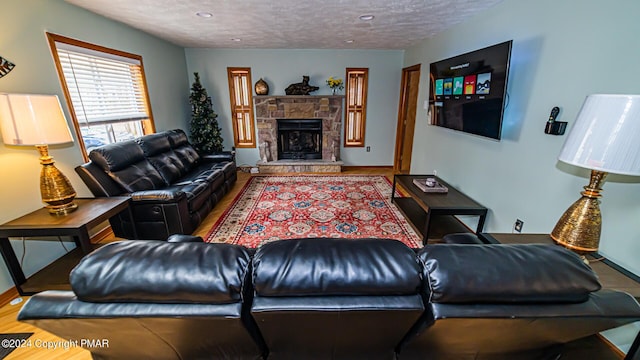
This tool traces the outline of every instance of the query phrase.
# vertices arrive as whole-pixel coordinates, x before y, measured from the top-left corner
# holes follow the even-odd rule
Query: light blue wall
[[[196,49],[186,49],[187,65],[190,73],[199,72],[204,86],[212,98],[214,109],[218,114],[218,120],[222,129],[226,149],[233,147],[233,141],[227,72],[227,67],[250,67],[254,84],[261,77],[269,84],[270,95],[285,95],[284,90],[289,84],[301,82],[303,75],[310,75],[310,84],[321,87],[311,95],[330,94],[330,90],[324,81],[330,76],[344,78],[346,67],[369,67],[369,79],[365,146],[371,146],[371,151],[366,153],[365,148],[341,148],[341,156],[346,165],[371,166],[392,165],[393,161],[400,81],[403,52],[394,50],[268,50]],[[258,148],[246,149],[237,149],[237,160],[239,165],[255,165],[259,158]]]
[[[567,121],[570,129],[585,97],[594,93],[619,93],[640,94],[640,49],[638,45],[640,2],[633,0],[619,0],[605,3],[599,0],[542,0],[538,1],[508,0],[477,17],[405,51],[405,66],[421,62],[425,69],[432,62],[508,40],[514,39],[508,90],[509,102],[505,111],[503,140],[498,142],[450,130],[427,125],[425,109],[419,105],[411,169],[413,173],[431,173],[435,168],[440,176],[490,209],[486,230],[490,232],[511,232],[516,218],[524,220],[524,233],[550,233],[562,213],[579,197],[579,193],[588,182],[589,171],[558,162],[557,157],[566,137],[546,135],[542,130],[553,106],[561,107],[559,121]],[[640,276],[640,178],[610,175],[604,188],[601,206],[603,221],[600,249],[602,254]],[[608,338],[626,352],[640,327],[638,323],[604,333]],[[428,98],[428,73],[424,71],[421,78],[420,105]]]
[[[139,31],[91,13],[60,0],[24,0],[20,1],[3,1],[0,13],[0,55],[17,64],[11,73],[0,79],[0,92],[44,94],[55,94],[59,96],[68,120],[71,120],[50,52],[45,32],[50,32],[127,52],[135,53],[143,57],[151,103],[157,131],[178,127],[186,128],[190,112],[188,104],[189,86],[183,48],[171,44]],[[39,191],[39,177],[40,167],[36,148],[8,146],[0,144],[0,224],[42,207]],[[50,152],[56,161],[56,165],[69,179],[80,196],[92,196],[75,172],[74,167],[84,162],[77,143],[50,147]],[[27,241],[23,267],[27,276],[33,273],[63,254],[65,249],[56,241]],[[0,294],[12,287],[13,283],[3,261],[0,267]],[[12,242],[19,258],[22,254],[22,242],[18,240]],[[73,248],[73,243],[68,243],[66,248]]]
[[[640,47],[636,45],[640,27],[637,16],[640,12],[640,1],[620,0],[604,5],[600,0],[572,1],[539,1],[513,0],[506,1],[471,20],[407,50],[405,54],[405,65],[420,63],[427,67],[429,63],[507,40],[514,39],[508,90],[509,102],[505,112],[505,126],[503,140],[499,142],[427,125],[425,110],[420,105],[413,153],[412,172],[421,173],[436,170],[443,178],[491,209],[486,229],[492,232],[511,232],[515,218],[524,219],[524,231],[531,233],[549,233],[562,213],[579,197],[579,193],[588,182],[589,171],[558,162],[557,157],[566,136],[544,135],[543,128],[553,106],[560,106],[559,121],[568,121],[569,130],[585,97],[594,93],[625,93],[640,94]],[[640,275],[640,178],[610,175],[605,185],[601,207],[603,216],[601,252],[622,266]],[[423,71],[419,96],[421,105],[427,97],[428,73]]]

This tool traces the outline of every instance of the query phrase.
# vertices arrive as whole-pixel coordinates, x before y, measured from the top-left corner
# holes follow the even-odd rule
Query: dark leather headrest
[[[95,149],[89,153],[89,157],[96,165],[100,166],[104,171],[115,172],[127,167],[128,166],[139,162],[145,159],[145,158],[142,148],[133,140],[129,140],[105,145]]]
[[[161,133],[151,134],[140,137],[135,140],[141,147],[144,153],[147,157],[151,157],[157,154],[166,152],[171,150],[171,146],[169,140],[167,131]]]
[[[418,294],[421,283],[420,267],[415,254],[410,248],[397,240],[377,239],[343,239],[325,238],[311,239],[281,240],[265,244],[258,249],[253,260],[253,282],[256,293],[261,296],[306,296],[359,295],[368,296]]]
[[[511,245],[479,245],[435,244],[426,246],[419,253],[419,257],[424,263],[424,278],[430,292],[430,301],[436,303],[528,303],[551,302],[582,302],[587,300],[590,293],[599,290],[601,286],[594,272],[575,253],[556,245],[529,244]]]
[[[177,148],[186,144],[189,144],[187,135],[186,134],[183,130],[179,129],[175,129],[167,132],[170,143],[172,148]]]
[[[135,240],[110,243],[103,246],[83,258],[70,274],[70,283],[79,300],[90,302],[189,303],[232,303],[240,301],[243,282],[250,263],[250,257],[246,248],[237,245],[198,243],[170,243],[162,241]]]

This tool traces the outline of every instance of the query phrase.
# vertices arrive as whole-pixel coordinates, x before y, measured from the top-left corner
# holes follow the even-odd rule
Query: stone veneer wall
[[[342,107],[344,96],[323,96],[301,95],[275,96],[263,95],[265,96],[254,96],[255,108],[255,114],[258,132],[257,136],[261,159],[267,159],[267,161],[277,161],[277,119],[322,119],[322,161],[340,160],[341,125],[343,112]]]

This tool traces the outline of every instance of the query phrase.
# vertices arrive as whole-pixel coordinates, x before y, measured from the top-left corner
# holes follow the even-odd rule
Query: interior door
[[[394,162],[394,172],[406,174],[410,172],[411,159],[418,97],[418,93],[420,78],[420,64],[419,64],[402,69],[402,77],[398,117],[395,153]]]

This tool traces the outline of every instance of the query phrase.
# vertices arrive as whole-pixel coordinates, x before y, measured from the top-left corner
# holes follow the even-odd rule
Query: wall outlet
[[[522,220],[518,219],[516,219],[514,226],[514,232],[521,233],[522,231],[523,226],[524,222]]]
[[[366,152],[370,152],[371,148],[372,147],[368,146],[366,148]]]

